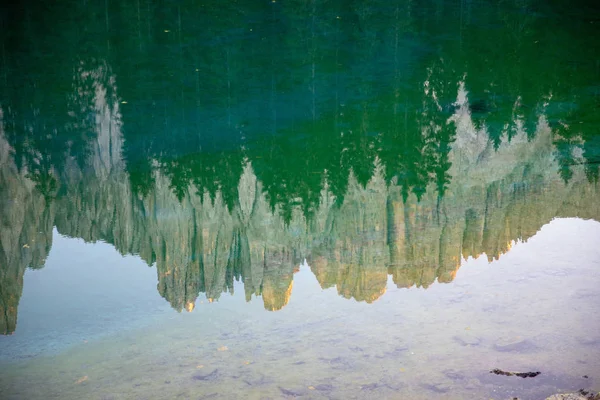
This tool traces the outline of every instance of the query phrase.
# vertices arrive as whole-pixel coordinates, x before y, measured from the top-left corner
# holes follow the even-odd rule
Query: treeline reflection
[[[3,25],[3,43],[7,52],[1,98],[0,183],[2,238],[0,245],[0,332],[14,332],[25,268],[41,268],[51,247],[53,227],[66,236],[111,243],[121,254],[136,254],[158,271],[158,292],[177,310],[192,310],[200,292],[215,301],[241,279],[247,300],[260,295],[268,311],[284,308],[293,289],[293,272],[305,258],[323,288],[335,286],[341,296],[371,303],[384,293],[389,274],[397,287],[427,287],[434,282],[452,282],[462,258],[486,254],[490,260],[506,252],[513,241],[526,240],[557,215],[599,219],[597,196],[600,153],[597,88],[591,85],[597,77],[597,46],[559,20],[554,6],[517,1],[493,9],[472,4],[460,13],[435,0],[416,7],[409,2],[243,2],[198,6],[147,1],[145,8],[128,1],[97,4],[65,1],[54,20],[25,5],[14,5]],[[549,20],[557,23],[548,37]]]

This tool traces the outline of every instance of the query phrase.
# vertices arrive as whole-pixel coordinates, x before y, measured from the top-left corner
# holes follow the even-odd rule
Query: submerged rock
[[[542,373],[538,371],[534,372],[516,372],[504,371],[499,369],[495,369],[490,371],[490,373],[492,373],[496,375],[511,376],[515,376],[523,378],[532,378],[537,376],[541,374]]]
[[[537,347],[534,343],[527,339],[513,338],[504,338],[506,339],[501,339],[496,343],[494,347],[497,351],[504,352],[517,352],[522,353],[536,351]]]
[[[461,334],[463,335],[458,335],[453,337],[454,341],[458,343],[463,346],[476,346],[480,344],[481,343],[481,339],[475,336],[466,334]]]
[[[280,386],[278,386],[279,389],[282,394],[286,396],[293,397],[299,397],[304,395],[305,393],[304,391],[292,390],[286,389]]]
[[[437,382],[439,383],[428,384],[424,384],[423,386],[424,388],[436,393],[446,393],[452,389],[452,384],[448,382]]]
[[[555,394],[545,399],[547,400],[588,400],[588,398],[581,395],[577,393],[571,393],[567,394]]]
[[[583,336],[577,337],[578,342],[582,344],[582,345],[591,346],[595,346],[600,344],[600,336],[590,335],[586,335],[588,336]]]
[[[197,374],[191,377],[195,380],[202,381],[212,381],[217,379],[219,374],[219,371],[220,370],[216,369],[211,372],[211,373],[203,375],[199,374]]]
[[[314,388],[319,391],[329,391],[333,390],[333,386],[330,384],[317,384],[319,385],[315,385]]]
[[[595,393],[581,389],[577,393],[555,394],[545,399],[547,400],[600,400],[600,393]]]

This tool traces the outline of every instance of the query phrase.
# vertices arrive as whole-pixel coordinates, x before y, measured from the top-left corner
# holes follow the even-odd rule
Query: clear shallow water
[[[2,359],[24,359],[47,354],[57,354],[72,345],[117,333],[123,329],[130,329],[152,320],[152,316],[166,313],[171,309],[156,293],[156,271],[143,263],[139,258],[131,256],[123,257],[106,243],[85,244],[82,240],[63,237],[55,230],[53,234],[53,247],[42,270],[27,270],[24,277],[25,285],[19,305],[20,316],[17,334],[2,344]]]
[[[575,219],[557,219],[546,225],[526,243],[516,243],[509,253],[490,264],[485,257],[464,260],[453,285],[434,285],[426,290],[397,288],[389,278],[386,294],[372,304],[343,299],[332,289],[323,290],[306,264],[294,275],[294,287],[287,306],[279,312],[265,312],[258,299],[247,304],[241,290],[212,303],[200,298],[193,313],[176,314],[170,313],[149,314],[143,300],[150,291],[138,288],[139,298],[133,304],[126,298],[87,296],[85,312],[69,311],[80,317],[56,326],[46,322],[42,335],[72,339],[70,348],[54,354],[3,364],[2,385],[8,398],[174,398],[199,398],[212,395],[223,398],[283,398],[290,395],[314,398],[513,398],[537,398],[562,390],[577,390],[582,386],[598,384],[595,378],[582,378],[600,367],[595,351],[600,337],[595,328],[600,305],[593,300],[600,294],[598,289],[600,250],[596,247],[600,223]],[[43,288],[53,283],[50,268],[32,274],[48,275],[47,284],[30,279],[37,292],[24,290],[22,312],[33,317],[47,308]],[[488,373],[494,367],[519,371],[542,370],[543,374],[534,379],[499,377]],[[119,324],[119,332],[102,334],[85,329],[86,316],[101,319],[96,325]],[[102,312],[110,299],[130,320],[119,322]],[[57,254],[64,248],[90,247],[64,238],[56,243]],[[136,268],[126,258],[116,262],[115,268]],[[99,281],[96,288],[110,292],[110,283]],[[126,308],[134,307],[142,316]]]
[[[5,398],[438,398],[540,399],[559,391],[598,389],[598,275],[600,135],[597,8],[586,4],[567,8],[547,2],[505,2],[498,6],[482,2],[364,2],[284,2],[170,5],[152,1],[108,3],[66,2],[51,9],[26,4],[10,6],[1,14],[3,47],[0,113],[0,332],[0,394]],[[520,372],[540,370],[543,374],[531,379],[491,375],[491,368]]]

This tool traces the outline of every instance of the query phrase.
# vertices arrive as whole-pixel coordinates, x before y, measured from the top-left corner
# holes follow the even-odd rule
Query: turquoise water
[[[595,5],[515,0],[500,2],[455,1],[396,2],[294,1],[173,3],[150,0],[89,1],[10,5],[2,9],[0,92],[0,334],[0,397],[13,399],[238,398],[542,399],[557,392],[600,389],[599,333],[600,231],[599,171],[600,165],[600,12]],[[490,374],[496,368],[513,372],[542,372],[530,379]]]

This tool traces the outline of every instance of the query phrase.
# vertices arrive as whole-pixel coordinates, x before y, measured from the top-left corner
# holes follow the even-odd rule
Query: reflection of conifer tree
[[[181,202],[188,193],[188,189],[190,182],[189,169],[184,165],[180,162],[176,161],[171,161],[166,163],[164,172],[166,176],[168,176],[170,180],[170,188]]]
[[[577,126],[573,127],[567,124],[573,123],[573,115],[570,113],[565,116],[565,118],[557,123],[554,132],[554,155],[559,167],[558,174],[567,185],[573,176],[573,166],[579,162],[575,158],[575,149],[581,146],[581,136],[575,130]]]
[[[510,141],[516,131],[515,123],[517,119],[523,123],[529,136],[533,135],[537,122],[537,104],[540,100],[544,89],[538,82],[540,82],[532,65],[539,65],[533,58],[538,52],[532,47],[535,43],[531,35],[536,21],[532,13],[528,12],[528,2],[517,1],[513,4],[509,2],[506,6],[490,12],[484,17],[501,23],[503,27],[490,37],[490,33],[485,34],[481,32],[481,25],[469,25],[464,38],[473,51],[479,53],[478,58],[466,53],[468,60],[466,80],[473,120],[480,128],[485,125],[492,145],[497,151],[504,137]],[[491,47],[489,43],[497,43]],[[496,68],[501,64],[504,68]],[[539,70],[548,69],[543,67]]]
[[[241,82],[240,77],[239,49],[243,47],[241,43],[233,41],[225,46],[211,46],[209,40],[222,34],[229,24],[244,16],[241,9],[233,7],[216,7],[212,5],[202,8],[189,5],[177,7],[172,5],[156,3],[142,10],[135,5],[124,2],[120,11],[114,13],[115,24],[132,34],[122,36],[112,51],[118,76],[127,77],[119,82],[119,93],[128,103],[123,108],[124,120],[130,121],[123,128],[126,141],[124,153],[127,163],[140,173],[133,187],[149,188],[152,181],[146,164],[138,167],[139,159],[163,159],[177,181],[171,185],[180,197],[187,185],[184,181],[191,179],[190,170],[192,163],[195,172],[199,171],[197,163],[190,155],[198,151],[219,152],[223,146],[221,138],[211,134],[203,135],[205,129],[223,129],[223,139],[239,140],[233,132],[236,117],[232,110],[236,103],[235,84]],[[233,198],[231,180],[232,166],[225,162],[221,169],[205,165],[204,172],[217,171],[227,201]],[[216,114],[225,119],[226,125],[218,128],[204,122],[214,119]],[[210,187],[209,191],[214,198],[215,191]],[[146,25],[147,29],[140,31],[141,25]],[[203,184],[201,191],[209,185]]]
[[[567,138],[561,138],[554,142],[555,146],[555,150],[554,154],[559,166],[559,174],[563,181],[567,184],[573,176],[573,172],[572,168],[575,163],[574,156],[574,149],[577,144],[576,142]]]
[[[403,195],[405,199],[415,186],[424,186],[418,179],[423,176],[417,172],[416,169],[420,162],[420,156],[423,145],[423,136],[421,135],[417,121],[417,112],[414,107],[408,100],[416,93],[405,90],[403,97],[406,96],[403,100],[393,106],[393,113],[390,119],[394,121],[394,125],[389,128],[389,131],[383,133],[381,145],[380,158],[385,169],[386,175],[388,181],[396,180],[397,184],[401,186]]]
[[[423,113],[421,117],[421,124],[425,138],[423,157],[427,170],[434,178],[439,200],[443,197],[450,180],[448,171],[451,166],[448,157],[455,134],[454,122],[449,120],[450,114],[447,108],[453,109],[452,105],[456,96],[458,78],[448,66],[444,65],[442,59],[430,68],[425,87],[425,97],[423,103]]]
[[[238,186],[243,170],[243,154],[235,152],[222,154],[220,154],[219,161],[215,167],[215,175],[213,179],[218,182],[221,195],[230,212],[232,212],[238,199],[239,199]]]
[[[600,134],[584,136],[583,153],[584,160],[585,164],[585,172],[587,177],[590,182],[598,182],[600,175]]]
[[[576,132],[578,132],[579,146],[582,150],[581,154],[585,172],[587,177],[590,182],[597,182],[600,171],[600,128],[600,116],[597,110],[600,109],[600,92],[587,97],[582,97],[578,99],[579,107],[569,118],[565,118],[567,124]]]
[[[341,166],[341,174],[352,171],[357,180],[360,185],[365,186],[373,174],[373,167],[375,159],[375,146],[372,139],[367,135],[366,130],[365,121],[356,121],[361,125],[350,124],[349,129],[345,132],[341,138],[342,145]],[[353,111],[347,110],[348,114]]]
[[[150,164],[151,160],[148,159],[135,161],[129,161],[127,157],[129,155],[131,158],[131,153],[127,150],[129,149],[126,142],[124,148],[124,160],[128,168],[130,182],[133,192],[144,197],[148,196],[154,190],[154,181],[152,168]]]
[[[508,52],[504,63],[507,67],[502,75],[503,85],[503,91],[508,93],[508,100],[513,102],[513,115],[511,119],[506,121],[512,125],[507,132],[509,142],[516,132],[515,122],[518,120],[522,123],[529,138],[533,137],[538,122],[537,103],[541,101],[541,96],[545,94],[548,82],[546,74],[547,67],[539,62],[540,45],[533,34],[538,23],[538,18],[533,10],[533,4],[528,0],[515,0],[509,3],[503,12],[499,12],[499,18],[504,26],[506,45]]]

